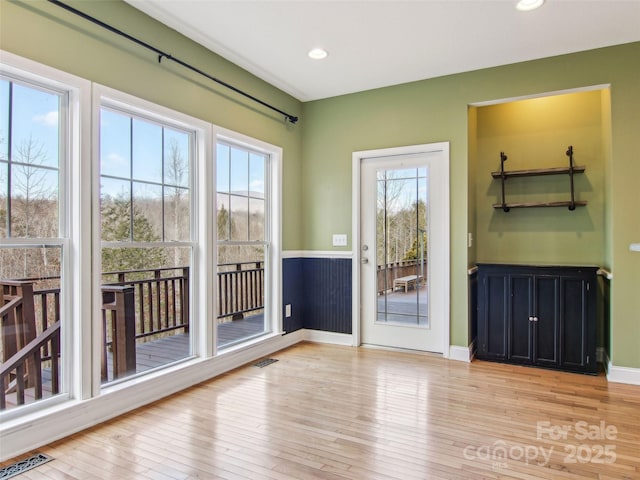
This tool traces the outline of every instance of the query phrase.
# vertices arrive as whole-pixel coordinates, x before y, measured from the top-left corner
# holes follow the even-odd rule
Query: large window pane
[[[269,247],[266,225],[268,206],[265,193],[268,189],[267,180],[268,156],[238,146],[219,144],[217,150],[217,198],[218,262],[218,329],[217,344],[220,348],[235,344],[265,333],[269,323],[265,316],[265,288],[265,273],[268,269],[266,253]]]
[[[102,257],[102,302],[104,306],[101,326],[103,334],[102,382],[107,383],[170,364],[191,355],[189,333],[190,273],[192,252],[190,171],[192,134],[122,112],[112,117],[106,115],[105,133],[109,136],[113,124],[123,133],[128,124],[132,135],[123,134],[120,139],[109,137],[110,149],[102,151],[101,165]],[[131,152],[131,169],[116,169],[114,160],[122,156],[116,152]],[[103,113],[114,113],[103,108]]]
[[[64,391],[62,366],[69,362],[63,361],[61,332],[69,322],[65,293],[62,288],[64,234],[67,221],[61,200],[63,192],[60,183],[60,170],[65,157],[60,153],[68,151],[62,127],[69,119],[62,114],[69,110],[61,107],[69,100],[65,93],[4,76],[0,83],[0,239],[13,238],[12,244],[0,242],[0,370],[0,410],[10,409],[54,396]]]

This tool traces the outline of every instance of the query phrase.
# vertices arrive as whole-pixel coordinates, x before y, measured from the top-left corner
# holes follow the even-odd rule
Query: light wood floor
[[[610,383],[602,375],[595,377],[477,361],[467,364],[425,355],[302,343],[272,356],[280,361],[265,367],[246,366],[164,400],[38,450],[56,459],[22,475],[20,479],[317,479],[621,479],[640,478],[640,387]],[[564,430],[567,438],[552,438]]]

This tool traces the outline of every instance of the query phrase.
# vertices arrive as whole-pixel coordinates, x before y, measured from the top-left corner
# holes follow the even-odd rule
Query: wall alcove
[[[607,200],[607,180],[611,166],[610,88],[600,86],[577,91],[561,92],[530,98],[469,106],[469,130],[468,199],[469,217],[469,267],[479,263],[504,263],[538,265],[595,265],[607,267],[610,262],[606,255],[609,239],[608,231],[610,210]],[[492,172],[501,171],[501,152],[508,152],[508,170],[550,169],[566,164],[567,145],[572,145],[575,164],[586,167],[584,172],[575,176],[575,199],[586,205],[571,211],[566,208],[518,208],[507,212],[493,206],[502,202],[501,180],[492,177]],[[551,203],[567,200],[568,184],[565,175],[545,175],[533,177],[508,178],[509,202],[536,203]],[[598,319],[598,346],[607,348],[608,328],[604,307],[600,305]],[[472,281],[470,293],[470,342],[476,338],[474,299],[475,286]]]

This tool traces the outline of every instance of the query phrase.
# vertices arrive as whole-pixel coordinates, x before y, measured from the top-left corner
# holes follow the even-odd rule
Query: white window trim
[[[302,333],[282,336],[281,303],[281,225],[282,149],[278,147],[171,110],[24,58],[0,50],[0,67],[25,79],[33,78],[68,90],[70,97],[70,115],[73,120],[68,133],[72,139],[68,153],[72,158],[66,172],[67,192],[66,207],[69,215],[68,246],[69,275],[65,276],[72,284],[68,308],[72,315],[66,329],[66,372],[73,378],[68,378],[70,394],[58,396],[0,414],[0,461],[6,460],[202,382],[297,343],[305,338]],[[192,288],[192,336],[196,341],[193,350],[198,356],[105,389],[100,386],[100,357],[101,329],[95,327],[95,318],[100,318],[100,303],[94,302],[100,283],[95,281],[95,253],[100,243],[94,216],[95,198],[99,191],[99,177],[96,168],[99,151],[96,128],[100,105],[100,95],[105,95],[130,107],[135,104],[143,111],[164,112],[173,125],[180,119],[192,128],[198,124],[196,162],[191,168],[195,179],[192,198],[196,205],[192,213],[197,224],[194,240],[193,264],[198,267],[192,278],[197,287]],[[225,350],[216,357],[213,343],[215,318],[213,295],[215,284],[215,224],[213,220],[215,188],[215,145],[218,138],[270,154],[272,166],[272,273],[272,333]]]
[[[101,259],[100,202],[100,112],[102,107],[112,108],[123,113],[147,119],[168,126],[194,132],[192,143],[194,152],[190,166],[190,176],[191,238],[190,242],[155,242],[160,246],[175,245],[192,247],[192,255],[190,297],[190,336],[192,357],[199,356],[207,356],[208,351],[201,339],[208,336],[208,328],[204,321],[210,308],[210,295],[205,294],[207,273],[200,270],[210,268],[211,250],[202,247],[203,238],[201,232],[208,229],[206,220],[199,210],[207,211],[206,207],[199,209],[199,205],[209,205],[203,197],[207,190],[200,180],[207,173],[207,155],[211,155],[210,148],[210,124],[190,116],[94,82],[93,87],[93,182],[93,241],[96,251],[93,257],[93,318],[100,318],[101,290]],[[102,385],[100,375],[100,354],[102,347],[101,328],[93,328],[93,394],[97,396],[102,392],[109,391],[110,385]],[[124,242],[128,246],[135,246],[135,242]],[[111,247],[119,242],[108,242]],[[123,383],[127,383],[127,379],[123,379]]]
[[[66,147],[62,152],[60,170],[60,202],[62,238],[51,239],[47,244],[63,246],[63,261],[61,272],[64,284],[60,286],[67,292],[61,300],[61,317],[67,319],[61,331],[62,369],[62,394],[22,407],[17,411],[8,410],[0,415],[3,421],[18,417],[25,418],[42,410],[73,399],[88,399],[91,371],[81,359],[90,351],[91,345],[87,333],[92,328],[89,321],[90,303],[90,234],[80,226],[89,224],[90,219],[89,198],[90,166],[81,160],[89,157],[89,142],[82,139],[90,139],[91,85],[89,81],[5,51],[0,51],[0,66],[3,72],[15,77],[67,93],[68,103],[64,107],[68,122],[63,126],[62,134],[66,139]],[[32,244],[29,238],[19,241],[7,239],[6,244]]]
[[[224,128],[213,126],[213,136],[216,146],[218,142],[228,143],[270,156],[269,167],[269,186],[267,191],[269,206],[269,222],[266,226],[270,234],[269,263],[270,270],[265,297],[271,300],[268,319],[270,319],[269,332],[274,335],[279,335],[283,332],[282,321],[282,225],[281,217],[282,207],[282,148]],[[220,350],[221,354],[243,348],[245,342],[235,346],[226,347]],[[212,341],[213,355],[218,355],[216,337]],[[213,229],[214,246],[217,246],[217,229]],[[217,205],[213,204],[212,212],[217,212]],[[213,319],[217,319],[217,311],[214,311]],[[217,185],[216,180],[213,176],[213,186]],[[214,157],[213,164],[217,163],[218,158]],[[217,275],[214,275],[214,284],[217,280]],[[214,148],[214,156],[218,150]],[[216,304],[213,309],[218,309]],[[218,285],[214,285],[215,291]]]

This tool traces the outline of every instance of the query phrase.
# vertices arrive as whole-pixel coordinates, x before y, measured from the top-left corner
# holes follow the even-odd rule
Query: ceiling
[[[125,0],[130,4],[248,71],[303,101],[308,101],[429,78],[640,40],[640,0],[549,0],[538,10],[524,13],[515,9],[516,0],[315,0]],[[314,47],[323,47],[330,55],[322,61],[308,59],[307,52]],[[209,72],[223,79],[219,72]]]

